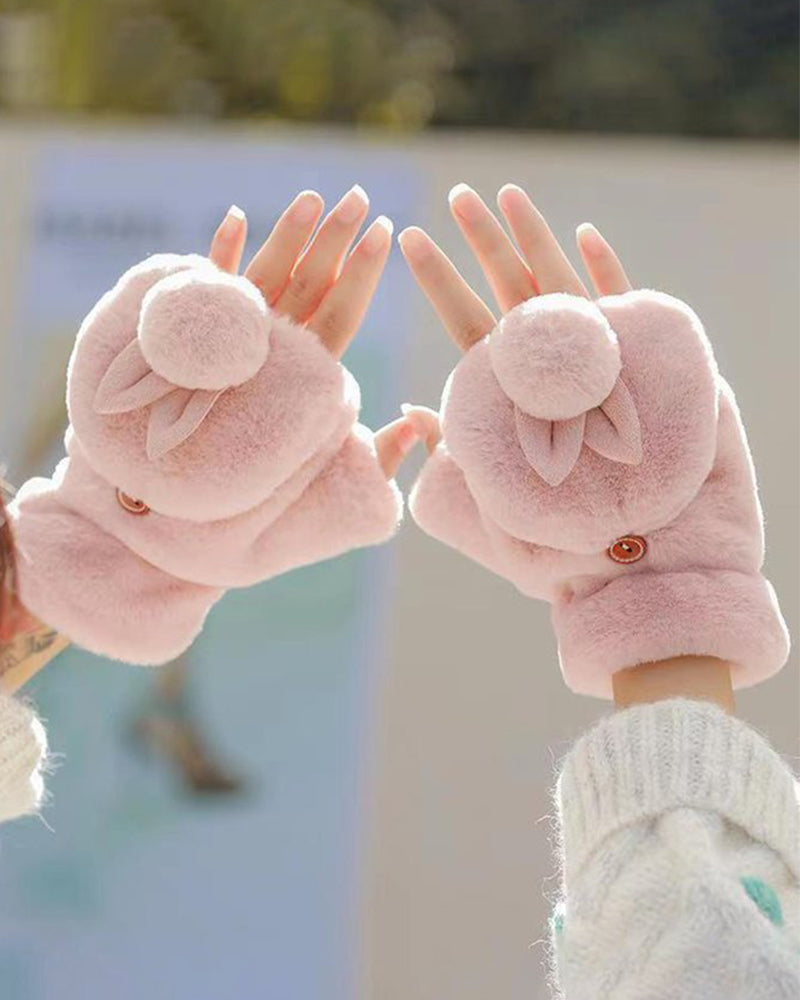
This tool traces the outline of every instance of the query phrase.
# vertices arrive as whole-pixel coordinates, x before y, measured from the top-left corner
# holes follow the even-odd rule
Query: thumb
[[[410,421],[404,416],[383,427],[375,433],[374,440],[378,461],[387,479],[394,478],[404,458],[413,447],[422,437]]]
[[[427,407],[405,403],[400,407],[405,418],[416,430],[420,439],[424,441],[429,453],[433,452],[442,436],[441,426],[438,413]]]

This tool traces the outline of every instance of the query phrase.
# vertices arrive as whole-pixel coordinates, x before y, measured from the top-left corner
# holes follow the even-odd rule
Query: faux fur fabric
[[[269,318],[265,302],[257,288],[247,279],[202,267],[184,270],[164,278],[151,287],[143,299],[137,335],[142,354],[154,371],[165,379],[183,388],[217,390],[240,385],[255,376],[266,360],[269,348]]]
[[[311,331],[272,314],[250,282],[221,273],[204,258],[157,255],[131,269],[91,312],[81,328],[69,366],[67,393],[71,425],[66,434],[67,454],[50,479],[31,480],[21,490],[11,511],[21,548],[20,573],[23,600],[34,613],[87,649],[140,664],[162,662],[180,653],[198,633],[208,609],[226,587],[247,585],[352,548],[383,542],[396,530],[403,508],[395,482],[387,482],[378,463],[371,432],[356,423],[360,403],[358,385]]]
[[[787,634],[772,586],[761,576],[724,570],[689,570],[672,573],[642,573],[617,579],[592,594],[554,604],[552,617],[559,644],[560,667],[574,692],[611,698],[611,674],[632,665],[683,655],[714,656],[734,663],[733,682],[735,687],[750,686],[772,675],[788,654]]]
[[[132,516],[120,504],[106,481],[92,470],[73,435],[67,442],[69,457],[62,460],[50,479],[34,479],[23,485],[16,502],[23,512],[34,501],[49,496],[71,511],[89,519],[143,559],[172,576],[213,587],[244,587],[299,566],[323,560],[363,544],[364,531],[370,525],[372,545],[388,539],[395,530],[401,511],[401,496],[393,483],[387,485],[375,456],[371,432],[361,425],[338,427],[328,442],[284,484],[257,507],[236,517],[204,522],[175,519],[152,510],[146,516]]]
[[[503,390],[524,413],[549,420],[561,420],[577,416],[598,405],[609,395],[617,380],[622,365],[617,338],[604,315],[589,300],[557,293],[531,299],[519,305],[503,317],[488,342],[489,352],[494,373]]]
[[[716,445],[717,369],[700,322],[688,306],[662,293],[638,291],[599,300],[594,306],[605,315],[618,338],[622,362],[620,379],[631,397],[641,431],[642,457],[636,465],[608,459],[588,446],[582,447],[568,476],[555,488],[532,467],[519,439],[514,402],[504,392],[494,372],[490,350],[493,334],[474,346],[455,368],[442,403],[442,426],[448,450],[463,471],[482,510],[509,534],[536,544],[589,553],[605,547],[611,539],[633,530],[648,531],[673,519],[695,495],[711,468]]]
[[[750,685],[779,670],[788,655],[788,635],[771,589],[760,576],[764,552],[761,512],[749,449],[733,393],[719,374],[700,322],[687,306],[659,292],[638,291],[600,300],[595,306],[608,320],[618,342],[623,363],[611,394],[588,414],[553,422],[552,451],[563,424],[584,418],[583,437],[563,478],[548,476],[536,468],[541,456],[520,432],[519,408],[504,392],[493,369],[491,344],[499,329],[470,350],[449,378],[442,402],[443,439],[423,469],[409,501],[411,513],[422,529],[513,582],[526,595],[552,602],[566,683],[577,692],[609,697],[611,673],[637,663],[690,652],[723,657],[736,663],[735,685]],[[592,445],[586,433],[591,412],[605,434],[629,437],[635,420],[640,455]],[[647,548],[642,558],[632,563],[613,562],[608,551],[618,538],[629,535],[642,536]],[[725,592],[729,591],[728,613],[737,620],[724,628]],[[748,635],[747,643],[724,638]],[[568,296],[552,296],[561,305]]]
[[[147,665],[165,662],[181,654],[199,634],[208,611],[224,591],[179,580],[152,566],[91,521],[63,507],[56,496],[45,494],[14,502],[11,512],[18,551],[19,590],[23,604],[54,628],[88,651],[120,660]]]
[[[144,297],[165,275],[164,257],[157,256],[132,269],[87,317],[79,333],[68,371],[68,406],[71,423],[93,469],[125,493],[144,500],[151,507],[176,518],[203,521],[234,516],[255,507],[313,455],[346,413],[354,423],[360,406],[358,385],[311,331],[273,316],[269,337],[269,358],[250,380],[219,394],[180,445],[155,458],[148,454],[148,435],[155,419],[162,415],[166,424],[181,419],[192,392],[184,386],[169,384],[170,394],[123,412],[108,412],[108,398],[96,404],[97,391],[107,372],[124,350],[142,351],[137,333]],[[186,268],[186,257],[169,258],[169,275]],[[227,300],[229,283],[224,278],[219,288]],[[175,400],[167,413],[158,406],[165,400]],[[207,261],[195,270],[205,272],[210,266]],[[141,367],[142,379],[154,382]]]

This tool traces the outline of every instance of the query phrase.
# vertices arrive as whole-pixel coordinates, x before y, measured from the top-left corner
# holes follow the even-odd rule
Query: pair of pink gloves
[[[464,356],[447,381],[441,407],[442,440],[424,467],[410,498],[410,511],[422,529],[513,582],[522,592],[551,602],[565,680],[575,691],[609,697],[611,674],[626,666],[682,654],[711,655],[735,663],[734,684],[753,684],[784,664],[789,643],[773,591],[761,574],[763,533],[752,463],[733,394],[719,374],[701,323],[686,305],[662,293],[635,291],[593,302],[565,294],[543,295],[519,306]],[[157,255],[130,269],[89,314],[79,333],[68,371],[67,455],[51,478],[28,481],[12,505],[21,599],[36,616],[91,651],[132,662],[159,663],[179,655],[199,633],[208,610],[229,587],[246,586],[297,567],[390,538],[402,518],[402,496],[378,465],[371,433],[358,423],[358,384],[310,331],[272,313],[253,284],[195,256]]]

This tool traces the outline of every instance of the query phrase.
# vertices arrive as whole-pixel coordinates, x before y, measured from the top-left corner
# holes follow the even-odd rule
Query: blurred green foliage
[[[798,13],[796,0],[549,0],[140,0],[0,0],[0,104],[18,112],[45,110],[214,117],[255,117],[310,121],[361,122],[412,130],[428,126],[478,126],[781,137],[798,135]]]

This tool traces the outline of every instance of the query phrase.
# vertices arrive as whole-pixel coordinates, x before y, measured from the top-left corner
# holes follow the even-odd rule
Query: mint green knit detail
[[[551,918],[551,925],[556,935],[559,936],[563,934],[565,918],[565,905],[562,900],[561,902],[557,903]]]
[[[740,881],[747,894],[759,908],[764,915],[776,926],[783,926],[784,920],[780,901],[774,889],[758,877],[743,876]]]

